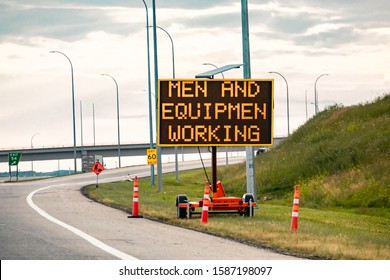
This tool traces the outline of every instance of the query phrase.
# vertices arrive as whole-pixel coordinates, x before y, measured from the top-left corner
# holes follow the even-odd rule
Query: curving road
[[[26,182],[12,183],[0,183],[0,260],[60,260],[117,259],[170,260],[179,259],[183,260],[196,259],[229,259],[293,259],[293,257],[279,254],[266,250],[256,248],[221,238],[144,219],[128,219],[125,212],[107,207],[85,198],[80,192],[81,186],[96,183],[96,176],[92,172],[78,175]],[[149,175],[150,170],[148,166],[138,166],[112,170],[106,170],[99,175],[99,182],[116,181],[123,180],[128,173],[141,177]],[[194,163],[181,163],[180,170],[194,168]],[[164,172],[173,170],[174,164],[164,164]]]

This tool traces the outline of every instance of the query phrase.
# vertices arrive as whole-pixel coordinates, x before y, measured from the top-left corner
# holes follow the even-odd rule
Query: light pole
[[[58,172],[58,176],[60,176],[60,160],[59,158],[57,162]],[[57,146],[60,147],[60,143],[64,140],[66,139],[62,139],[58,142]]]
[[[83,113],[82,104],[82,100],[80,100],[80,136],[81,134],[80,141],[80,145],[81,163],[81,170],[83,173],[87,171],[83,168],[85,168],[83,164],[84,149],[83,142]]]
[[[283,75],[278,72],[272,71],[268,73],[270,73],[277,74],[281,76],[284,80],[286,84],[287,92],[287,123],[288,131],[288,135],[290,135],[290,129],[289,112],[289,94],[288,85],[287,81]]]
[[[170,34],[163,28],[159,26],[156,26],[156,28],[158,28],[163,31],[167,34],[171,42],[172,61],[172,76],[174,80],[175,78],[175,58],[174,43],[172,38]],[[154,26],[150,26],[148,27],[152,27]]]
[[[31,151],[33,148],[33,138],[40,133],[34,133],[36,134],[32,135],[30,142],[31,146]],[[33,164],[33,159],[31,162],[31,167],[32,177],[34,177]]]
[[[307,99],[307,89],[305,92],[305,102],[306,116],[306,122],[308,119],[308,114]]]
[[[165,29],[161,27],[156,25],[156,28],[158,28],[163,31],[167,34],[171,42],[172,63],[172,76],[174,80],[175,78],[175,57],[174,44],[173,40],[171,36]],[[178,147],[176,146],[174,147],[175,153],[175,169],[176,179],[177,183],[179,181],[178,164]],[[148,27],[152,27],[154,26],[150,26]]]
[[[71,61],[68,56],[63,53],[59,51],[50,51],[50,53],[58,53],[66,57],[66,58],[69,62],[71,67],[71,73],[72,93],[72,102],[73,122],[73,143],[74,163],[74,172],[77,173],[77,165],[76,146],[76,128],[75,111],[75,107],[74,88],[74,83],[73,66]]]
[[[156,13],[156,5],[155,0],[152,0],[152,8],[153,30],[153,39],[154,47],[153,45],[154,55],[154,69],[155,93],[159,93],[158,92],[158,53],[157,42]],[[159,193],[162,189],[162,163],[161,148],[158,144],[157,147],[157,175],[158,191]],[[157,110],[158,102],[158,94],[156,94],[155,98],[156,110],[156,125],[158,122],[158,114]],[[156,136],[157,134],[159,132],[156,132]],[[155,140],[158,140],[158,136],[157,139]]]
[[[94,145],[93,143],[94,147],[96,144],[96,140],[95,142],[96,138],[95,125],[95,108],[94,103],[92,103],[93,117],[93,141]]]
[[[80,129],[81,139],[80,137],[81,141],[81,154],[83,154],[83,115],[82,102],[80,99]]]
[[[149,116],[149,127],[150,143],[149,148],[152,149],[153,147],[153,131],[152,110],[152,104],[151,89],[151,85],[150,64],[150,53],[149,26],[148,7],[145,1],[143,0],[142,1],[145,7],[146,15],[146,26],[147,46],[147,54],[148,74],[148,96]],[[154,169],[154,165],[152,164],[151,163],[150,168],[151,185],[154,186],[155,184]]]
[[[242,32],[242,38],[243,60],[243,79],[251,79],[250,49],[249,38],[249,30],[248,7],[248,0],[241,0],[241,10]],[[247,187],[247,193],[253,193],[255,198],[255,202],[257,200],[256,181],[256,173],[254,155],[253,146],[246,146],[246,165]]]
[[[317,83],[317,82],[321,77],[329,75],[330,74],[323,74],[321,75],[316,79],[314,87],[315,101],[315,113],[316,115],[319,111],[318,103],[318,99],[317,86],[316,87]]]
[[[116,87],[116,98],[117,116],[117,128],[118,146],[118,158],[119,168],[121,168],[121,159],[120,142],[120,130],[119,105],[119,96],[118,85],[115,79],[111,76],[107,74],[101,74],[101,75],[110,77],[115,83]]]

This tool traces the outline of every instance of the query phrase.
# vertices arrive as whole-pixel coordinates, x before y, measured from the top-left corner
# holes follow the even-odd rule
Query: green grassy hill
[[[301,197],[300,204],[305,207],[316,208],[332,208],[336,207],[366,209],[363,211],[376,212],[369,208],[390,208],[390,95],[385,95],[371,103],[348,107],[337,105],[328,108],[318,114],[298,129],[281,144],[256,158],[256,172],[257,194],[260,199],[266,196],[274,198],[267,203],[275,202],[290,205],[294,184],[301,184]],[[245,165],[240,165],[233,172],[231,169],[219,175],[227,191],[238,195],[246,189]]]
[[[186,194],[191,201],[197,201],[202,198],[206,179],[202,169],[180,172],[180,182],[176,182],[175,174],[164,174],[163,179],[163,188],[161,192],[156,192],[156,188],[150,186],[150,178],[141,178],[139,186],[140,213],[148,218],[183,227],[193,229],[290,254],[323,259],[390,259],[389,239],[390,227],[390,94],[371,103],[351,107],[333,106],[318,114],[297,130],[282,143],[256,158],[257,193],[259,206],[254,217],[248,218],[233,214],[219,215],[210,215],[210,221],[207,225],[201,224],[199,214],[189,219],[178,219],[175,202],[177,194]],[[98,189],[94,184],[85,188],[85,192],[91,198],[111,206],[127,210],[132,208],[132,185],[124,181],[122,182],[101,184]],[[218,179],[222,181],[228,196],[242,196],[246,191],[245,164],[218,167]],[[294,184],[301,184],[301,195],[299,203],[299,231],[290,232],[290,226]],[[265,196],[273,198],[262,202]]]

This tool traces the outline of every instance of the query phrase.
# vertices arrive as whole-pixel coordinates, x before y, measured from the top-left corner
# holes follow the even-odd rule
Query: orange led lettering
[[[200,97],[202,94],[202,97],[207,97],[207,81],[180,81],[170,80],[168,83],[168,97],[178,97],[187,98]]]

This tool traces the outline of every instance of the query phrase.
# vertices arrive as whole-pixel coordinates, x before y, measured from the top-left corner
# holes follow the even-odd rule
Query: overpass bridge
[[[25,149],[8,149],[0,150],[0,163],[8,163],[8,153],[18,152],[23,154],[22,155],[20,162],[29,161],[43,161],[54,160],[73,159],[74,153],[73,146],[67,147],[57,147]],[[92,146],[76,146],[76,155],[79,160],[82,156],[97,155],[101,155],[105,158],[110,157],[118,157],[118,145],[96,145]],[[146,151],[150,146],[149,142],[142,144],[121,144],[120,149],[121,157],[144,156],[146,157]],[[198,153],[198,146],[186,146],[184,147],[179,147],[179,154],[185,154]],[[232,152],[245,151],[245,146],[229,146],[228,148],[220,147],[219,152],[227,151]],[[174,147],[161,147],[162,155],[172,155],[176,153]],[[283,136],[278,138],[274,138],[274,146],[281,142],[284,138]],[[208,153],[208,147],[203,147],[203,146],[199,148],[202,153]]]

